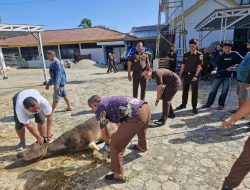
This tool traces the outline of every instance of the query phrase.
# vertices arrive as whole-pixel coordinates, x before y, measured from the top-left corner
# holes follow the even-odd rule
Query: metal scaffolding
[[[0,24],[0,40],[2,39],[14,37],[26,34],[31,34],[38,40],[39,46],[39,52],[40,58],[43,63],[43,67],[44,81],[45,79],[44,83],[45,85],[47,81],[46,68],[44,57],[43,48],[42,42],[41,33],[43,30],[43,26],[39,25],[22,25],[4,24]],[[37,33],[38,35],[37,37],[33,34]],[[7,47],[7,44],[6,45]]]
[[[220,43],[225,41],[226,37],[226,33],[228,29],[235,29],[250,28],[250,7],[246,5],[246,7],[235,8],[231,9],[222,9],[216,10],[198,24],[195,28],[200,34],[200,41],[201,41],[212,32],[215,30],[220,30],[220,40],[219,38]],[[206,35],[203,35],[203,32],[207,31]]]
[[[160,45],[162,40],[163,40],[169,44],[171,44],[170,45],[175,43],[176,39],[180,39],[181,43],[179,49],[181,50],[181,54],[183,54],[186,48],[185,30],[184,13],[183,0],[159,0],[159,4],[158,21],[157,27],[158,33],[156,43],[156,58],[160,58]],[[177,24],[176,20],[177,14],[180,18]],[[167,35],[168,36],[173,36],[174,39],[168,39]]]

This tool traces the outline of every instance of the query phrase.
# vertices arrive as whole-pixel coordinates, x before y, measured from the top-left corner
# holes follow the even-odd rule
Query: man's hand
[[[44,144],[44,138],[40,136],[37,138],[37,142],[40,146]]]
[[[245,87],[248,91],[250,88],[250,84],[245,84]]]
[[[229,118],[225,120],[224,121],[221,125],[222,128],[229,128],[233,127],[235,123],[231,118],[232,117]]]
[[[48,90],[49,90],[49,86],[50,86],[47,82],[45,89]]]
[[[128,80],[131,81],[132,79],[132,78],[131,74],[128,74]]]
[[[215,70],[210,73],[213,75],[217,74],[217,70]]]
[[[155,107],[158,106],[159,102],[159,100],[156,100],[155,103]]]
[[[198,80],[198,78],[197,77],[193,77],[192,82],[194,82]]]
[[[47,135],[48,141],[49,139],[50,141],[53,136],[53,132],[51,131],[47,131]]]

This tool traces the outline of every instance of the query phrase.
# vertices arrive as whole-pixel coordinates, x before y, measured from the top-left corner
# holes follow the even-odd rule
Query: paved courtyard
[[[11,98],[18,91],[29,88],[38,89],[48,100],[52,102],[52,91],[46,91],[42,85],[43,79],[42,71],[38,69],[21,69],[8,71],[9,79],[5,80],[0,79],[0,126],[1,130],[0,137],[0,189],[22,190],[37,189],[52,190],[109,189],[131,189],[136,190],[143,189],[156,190],[160,189],[171,190],[213,190],[220,189],[224,178],[228,173],[231,166],[242,150],[245,141],[249,135],[250,131],[246,124],[249,120],[249,117],[239,122],[235,128],[227,130],[219,128],[220,122],[229,116],[228,110],[235,108],[237,104],[237,98],[233,87],[225,111],[216,111],[216,104],[212,109],[201,110],[197,116],[192,114],[190,105],[184,110],[176,112],[177,118],[169,119],[166,126],[158,128],[148,128],[148,152],[141,154],[126,149],[124,163],[125,173],[128,179],[127,184],[117,184],[109,185],[103,180],[103,176],[109,171],[106,163],[88,151],[49,158],[33,163],[26,163],[19,161],[16,157],[15,145],[19,142],[14,129],[13,115]],[[127,73],[123,71],[116,73],[106,74],[106,68],[91,64],[91,62],[85,62],[70,69],[66,69],[68,80],[67,91],[73,103],[74,112],[65,112],[65,103],[61,101],[55,114],[53,129],[54,129],[54,138],[94,115],[87,105],[87,98],[95,93],[103,97],[114,95],[132,95],[132,83],[127,80]],[[199,106],[205,102],[212,82],[200,82]],[[154,81],[149,81],[146,99],[153,109],[156,94]],[[248,175],[238,189],[250,189],[250,177]],[[179,91],[173,101],[173,108],[181,103],[181,91]],[[152,114],[152,118],[156,119],[160,116],[161,108],[161,103]],[[27,140],[28,144],[34,143],[35,139],[27,132]],[[137,143],[135,138],[132,143]],[[234,81],[232,86],[236,86]]]

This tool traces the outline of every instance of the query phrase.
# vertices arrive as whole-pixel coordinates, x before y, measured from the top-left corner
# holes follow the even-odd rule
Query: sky
[[[0,14],[2,23],[19,24],[32,24],[45,25],[44,29],[48,30],[55,29],[60,29],[77,28],[82,18],[90,18],[93,26],[98,25],[104,25],[112,29],[124,32],[130,32],[132,26],[138,26],[157,24],[158,10],[158,0],[0,0]],[[195,2],[195,0],[183,0],[186,8]]]

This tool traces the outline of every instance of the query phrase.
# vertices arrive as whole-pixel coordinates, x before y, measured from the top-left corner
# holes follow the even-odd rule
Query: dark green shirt
[[[185,73],[196,73],[197,67],[198,65],[202,65],[203,60],[203,56],[201,52],[196,51],[194,54],[191,54],[191,52],[188,52],[184,54],[183,59],[183,63],[181,63],[185,65],[184,72]]]

